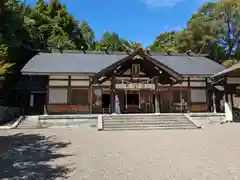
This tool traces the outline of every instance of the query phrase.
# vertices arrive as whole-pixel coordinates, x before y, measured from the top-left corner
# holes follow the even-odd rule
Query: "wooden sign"
[[[130,83],[128,84],[116,84],[116,88],[123,89],[154,89],[155,85],[154,84],[150,84],[136,83]]]

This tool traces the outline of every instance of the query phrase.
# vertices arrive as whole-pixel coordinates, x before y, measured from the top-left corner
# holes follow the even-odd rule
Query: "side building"
[[[203,55],[187,54],[168,54],[147,52],[140,48],[133,52],[88,52],[40,53],[32,58],[23,68],[21,71],[24,76],[25,81],[31,81],[38,85],[39,89],[31,90],[31,87],[27,87],[21,89],[21,98],[28,99],[25,107],[27,114],[41,114],[45,113],[50,114],[84,114],[113,113],[117,111],[119,113],[147,113],[194,112],[203,112],[212,111],[213,103],[213,92],[216,96],[214,99],[220,112],[220,103],[223,95],[221,91],[211,86],[209,78],[218,72],[224,70],[223,66],[209,59]]]

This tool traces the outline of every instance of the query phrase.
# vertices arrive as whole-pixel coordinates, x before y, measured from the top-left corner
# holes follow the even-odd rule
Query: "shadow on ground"
[[[41,136],[37,134],[16,134],[14,135],[4,136],[0,136],[0,179],[17,180],[25,179],[30,180],[34,180],[45,179],[49,180],[58,179],[63,179],[68,178],[71,173],[74,169],[73,169],[72,165],[68,164],[61,166],[54,166],[50,163],[58,158],[62,158],[73,155],[69,154],[63,154],[57,153],[57,150],[67,147],[71,143],[67,142],[57,142],[53,136],[49,137]]]

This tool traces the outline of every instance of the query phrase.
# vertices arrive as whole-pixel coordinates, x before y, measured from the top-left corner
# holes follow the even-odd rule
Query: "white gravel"
[[[21,132],[25,134],[37,134],[45,136],[54,136],[49,139],[55,142],[71,142],[71,144],[64,148],[56,148],[53,152],[63,154],[72,154],[74,155],[49,160],[49,162],[43,162],[55,167],[62,165],[71,168],[71,171],[66,172],[70,180],[81,180],[79,179],[89,180],[161,180],[236,180],[240,179],[240,124],[209,124],[204,129],[188,130],[176,130],[122,131],[99,132],[92,128],[55,128],[39,130],[24,130],[0,131],[0,135],[4,136]],[[42,179],[65,179],[61,176],[49,177],[49,175]]]

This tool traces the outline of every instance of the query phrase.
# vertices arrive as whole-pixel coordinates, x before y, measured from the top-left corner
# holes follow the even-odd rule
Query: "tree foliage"
[[[151,49],[155,51],[174,51],[184,53],[190,50],[195,53],[206,53],[213,59],[220,62],[231,59],[239,59],[240,43],[240,5],[239,1],[233,0],[221,0],[217,2],[208,2],[202,5],[199,9],[197,13],[193,14],[188,22],[186,27],[182,30],[178,32],[166,32],[159,35],[151,46]]]
[[[102,38],[97,40],[93,30],[85,19],[80,22],[74,18],[72,14],[67,9],[66,5],[62,4],[59,0],[53,0],[47,1],[41,0],[37,0],[35,5],[31,7],[23,1],[17,0],[1,0],[0,3],[0,56],[6,56],[19,62],[19,56],[28,55],[39,50],[56,51],[72,50],[91,51],[125,51],[129,49],[137,49],[138,43],[129,40],[121,37],[115,32],[107,31],[103,33]],[[204,53],[213,59],[220,62],[224,62],[231,65],[231,59],[240,60],[240,5],[239,1],[233,0],[220,0],[218,1],[205,3],[199,8],[198,12],[192,15],[185,28],[177,32],[176,31],[164,32],[159,35],[149,48],[154,51],[165,52],[177,52],[184,53],[190,50],[196,54]]]

